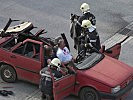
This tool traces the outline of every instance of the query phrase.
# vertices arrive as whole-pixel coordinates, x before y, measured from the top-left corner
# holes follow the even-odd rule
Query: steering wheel
[[[77,55],[76,59],[76,62],[80,62],[85,56],[85,50],[83,50]]]

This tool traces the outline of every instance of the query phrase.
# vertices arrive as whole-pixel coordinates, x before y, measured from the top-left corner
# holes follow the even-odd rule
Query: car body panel
[[[25,31],[32,28],[33,26],[34,25],[30,22],[24,22],[20,24],[12,27],[9,27],[6,31],[6,32],[11,33],[15,33]],[[1,29],[0,31],[1,33]]]
[[[20,21],[18,20],[12,20],[10,17],[7,23],[4,28],[0,30],[0,36],[3,37],[12,36],[10,35],[17,34],[25,32],[24,33],[30,32],[30,29],[31,31],[34,27],[32,23],[33,22],[26,21],[28,22],[23,22],[17,25],[10,27],[12,26],[10,26],[12,22],[16,21]]]
[[[41,62],[39,61],[37,61],[33,59],[22,56],[17,54],[15,54],[11,55],[13,54],[9,55],[10,56],[10,60],[15,66],[17,73],[20,78],[21,79],[31,81],[29,82],[37,84],[39,82],[38,79],[40,79],[39,71],[41,70]]]
[[[111,50],[113,52],[111,53],[104,52],[104,54],[110,56],[110,57],[118,59],[120,54],[121,48],[121,44],[119,43],[117,44],[116,44],[108,50]]]
[[[77,94],[78,95],[81,89],[85,87],[91,87],[97,90],[98,91],[103,91],[110,92],[110,88],[107,84],[102,82],[101,80],[97,80],[96,78],[91,75],[93,75],[93,71],[91,71],[89,72],[88,70],[87,74],[84,74],[84,71],[79,70],[75,71],[77,72],[76,81],[77,85],[75,85],[75,94]],[[90,77],[89,75],[90,73]]]
[[[73,93],[75,88],[74,89],[75,85],[75,75],[69,75],[65,76],[65,77],[60,79],[53,82],[53,88],[54,100],[60,100],[65,97],[69,95],[71,94],[69,93]]]
[[[42,66],[44,62],[43,63],[40,61],[44,60],[41,58],[43,57],[42,50],[41,46],[40,47],[39,56],[40,56],[39,60],[37,60],[33,58],[28,57],[21,54],[14,53],[15,50],[25,43],[29,42],[38,43],[38,45],[41,45],[43,44],[40,42],[28,39],[27,40],[22,43],[21,43],[16,46],[13,46],[15,47],[11,49],[13,50],[4,50],[4,48],[2,49],[1,47],[0,51],[1,53],[0,57],[0,61],[1,61],[10,65],[14,67],[16,70],[18,78],[21,79],[29,81],[32,83],[38,84],[39,82],[40,77],[39,72],[42,68]]]

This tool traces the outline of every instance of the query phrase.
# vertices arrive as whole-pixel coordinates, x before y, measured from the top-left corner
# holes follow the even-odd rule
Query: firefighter
[[[53,83],[51,75],[51,73],[54,77],[54,79],[62,77],[64,75],[61,73],[60,64],[61,66],[61,62],[58,58],[54,58],[51,62],[49,66],[48,64],[48,66],[43,68],[40,72],[41,78],[39,87],[42,93],[42,99],[44,99],[46,97],[47,100],[53,100]]]
[[[81,24],[82,26],[82,21],[85,20],[90,20],[90,21],[94,28],[95,27],[96,29],[96,19],[94,15],[90,12],[90,8],[89,4],[85,3],[83,3],[80,8],[81,12],[82,10],[83,15],[78,18],[76,26],[75,25],[76,35],[77,37],[80,36],[82,29]]]
[[[87,20],[83,20],[82,23],[81,28],[82,26],[82,32],[80,37],[81,37],[80,41],[81,40],[83,39],[85,47],[87,43],[88,44],[89,44],[90,47],[94,47],[95,49],[100,50],[101,47],[100,42],[99,36],[97,32],[95,27],[91,24],[91,21]]]

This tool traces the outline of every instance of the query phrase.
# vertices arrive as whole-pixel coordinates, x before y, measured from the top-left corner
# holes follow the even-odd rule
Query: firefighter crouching
[[[53,84],[51,74],[53,75],[55,79],[58,78],[62,77],[63,74],[61,73],[60,69],[61,61],[57,58],[55,58],[51,61],[50,65],[49,65],[41,70],[40,73],[41,76],[40,83],[39,87],[42,93],[42,99],[44,100],[46,97],[46,100],[53,100]]]
[[[98,50],[102,49],[101,48],[100,39],[98,34],[96,30],[96,27],[92,25],[90,21],[88,20],[83,20],[82,23],[81,27],[82,25],[83,28],[83,32],[84,34],[88,34],[88,38],[93,47],[94,47]]]
[[[81,35],[80,34],[78,41],[79,39],[78,43],[79,42],[78,46],[79,44],[79,49],[78,50],[79,52],[85,48],[88,43],[90,47],[93,47],[99,51],[101,48],[101,46],[99,36],[96,30],[96,27],[92,25],[90,21],[88,20],[83,20],[82,23],[81,28],[82,26],[82,30]]]

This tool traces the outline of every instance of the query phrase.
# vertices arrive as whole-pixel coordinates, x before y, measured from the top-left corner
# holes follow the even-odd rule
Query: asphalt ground
[[[65,33],[67,37],[70,44],[71,50],[71,51],[74,55],[76,53],[74,49],[73,48],[73,42],[69,35],[70,22],[69,18],[71,13],[75,13],[76,14],[81,15],[80,9],[79,8],[81,4],[81,3],[85,2],[89,3],[91,8],[91,12],[93,12],[96,17],[97,23],[97,30],[100,36],[101,41],[102,43],[109,38],[114,35],[120,29],[124,27],[130,23],[133,19],[133,0],[81,0],[31,0],[0,0],[0,28],[4,27],[9,17],[13,19],[18,19],[22,21],[29,21],[33,22],[34,26],[36,26],[39,28],[34,29],[33,32],[37,32],[38,29],[44,28],[49,32],[43,36],[54,37],[55,37],[61,34],[59,33]],[[38,86],[22,81],[17,81],[19,82],[11,84],[3,82],[0,78],[0,89],[4,89],[11,90],[15,93],[13,94],[15,95],[6,97],[0,96],[0,100],[24,100],[27,98],[32,99],[30,100],[35,100],[35,98],[29,97],[36,94]],[[131,38],[122,45],[122,49],[121,54],[119,60],[120,60],[131,66],[133,66],[133,40],[131,35]],[[78,100],[78,98],[74,96],[70,96],[66,98],[64,99],[66,100]],[[124,100],[132,100],[133,98],[133,92],[129,93],[131,94]],[[37,97],[36,100],[38,99]]]

